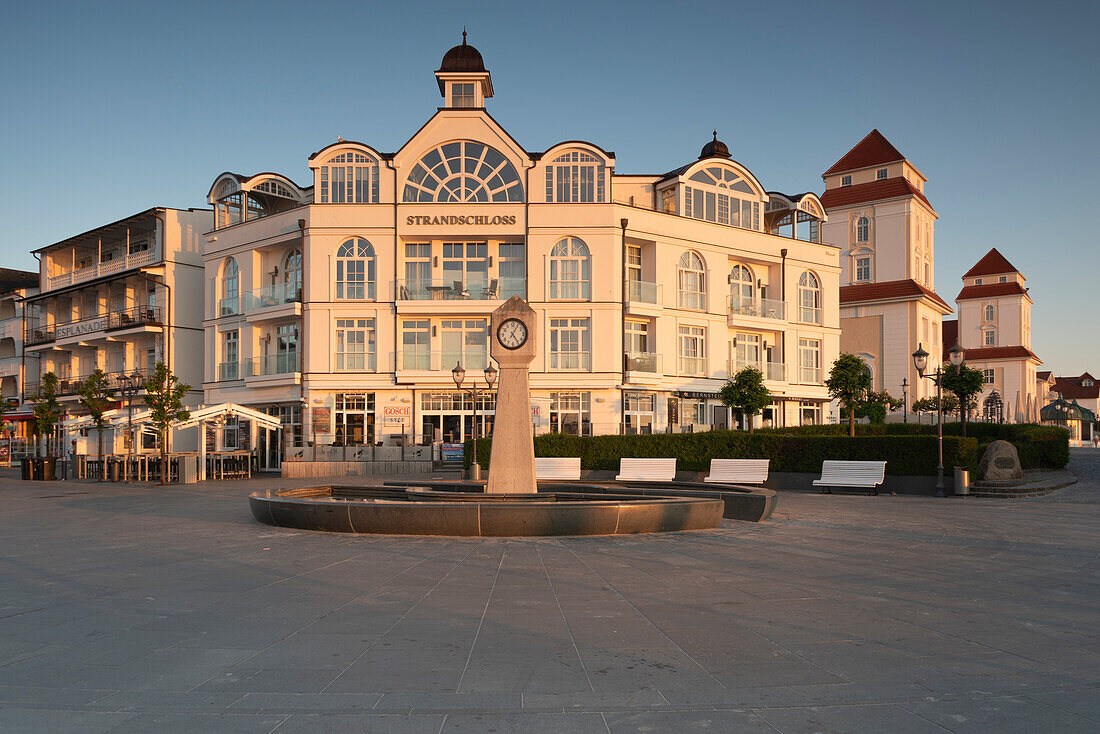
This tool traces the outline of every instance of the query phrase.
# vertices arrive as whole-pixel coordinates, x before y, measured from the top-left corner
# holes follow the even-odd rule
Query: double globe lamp
[[[479,387],[475,379],[468,391],[472,397],[473,413],[473,422],[471,428],[471,434],[475,441],[475,458],[471,465],[471,472],[470,479],[477,481],[480,480],[480,466],[476,459],[476,440],[479,436],[478,425],[478,401]],[[491,391],[498,375],[498,371],[491,363],[482,372],[487,385],[486,389]],[[462,385],[466,372],[459,361],[452,370],[452,376],[457,388],[462,391]]]
[[[943,421],[942,402],[942,379],[944,375],[942,365],[937,367],[934,374],[925,374],[928,364],[929,353],[918,342],[918,350],[912,354],[914,365],[920,377],[932,380],[937,388],[938,463],[936,493],[937,498],[945,496],[943,456],[943,434],[942,425]],[[949,361],[956,370],[964,363],[965,350],[957,343],[948,350]]]

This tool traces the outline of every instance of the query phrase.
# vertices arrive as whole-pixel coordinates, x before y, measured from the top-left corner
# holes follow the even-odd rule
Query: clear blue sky
[[[585,138],[616,152],[619,172],[663,172],[695,158],[713,128],[769,190],[822,190],[821,173],[876,126],[930,179],[925,191],[941,216],[936,227],[936,289],[952,303],[964,271],[995,245],[1028,277],[1034,301],[1033,348],[1058,375],[1100,370],[1100,253],[1094,227],[1099,212],[1093,188],[1099,162],[1099,3],[687,2],[331,3],[291,3],[8,3],[0,30],[0,143],[4,170],[0,180],[0,266],[33,268],[30,250],[154,205],[202,206],[214,177],[223,170],[251,173],[272,169],[308,184],[307,156],[339,136],[397,150],[441,103],[432,73],[465,24],[492,73],[496,95],[488,109],[526,148],[539,151],[564,138]]]

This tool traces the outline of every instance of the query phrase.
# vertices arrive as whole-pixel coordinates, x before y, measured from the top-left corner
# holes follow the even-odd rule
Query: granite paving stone
[[[838,495],[780,491],[776,514],[765,524],[725,521],[715,530],[667,535],[533,539],[360,536],[275,528],[254,522],[246,503],[250,490],[302,485],[276,477],[168,488],[92,482],[24,483],[0,468],[0,732],[337,732],[546,731],[931,732],[1096,732],[1100,725],[1100,450],[1073,449],[1070,468],[1081,481],[1047,496],[1021,499]],[[341,483],[372,484],[383,478],[341,478]]]

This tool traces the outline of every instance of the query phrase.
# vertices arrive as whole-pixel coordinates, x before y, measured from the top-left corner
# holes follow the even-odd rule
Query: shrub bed
[[[678,470],[706,472],[712,458],[769,458],[771,472],[820,473],[822,462],[827,459],[848,460],[887,460],[887,475],[935,475],[938,462],[937,437],[925,435],[871,435],[851,437],[832,435],[793,435],[775,432],[713,431],[709,432],[678,434],[575,436],[559,434],[546,434],[535,437],[535,455],[542,457],[581,457],[582,470],[617,470],[622,457],[676,457]],[[944,466],[948,472],[954,466],[966,466],[976,472],[978,439],[944,436]],[[478,461],[484,468],[489,465],[491,439],[479,439],[477,447]],[[472,442],[466,442],[465,463],[468,468],[472,460]]]

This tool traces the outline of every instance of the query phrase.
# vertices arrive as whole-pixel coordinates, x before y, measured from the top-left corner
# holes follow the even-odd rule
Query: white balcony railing
[[[799,382],[803,384],[813,384],[815,385],[822,384],[822,372],[821,368],[805,367],[799,367],[798,371],[799,377]]]
[[[413,349],[399,351],[396,356],[396,370],[403,371],[448,372],[460,363],[466,371],[477,370],[483,370],[489,365],[488,354],[484,349],[476,349],[472,348],[465,350],[452,350],[434,351]]]
[[[157,247],[113,259],[93,265],[75,269],[69,272],[47,277],[47,289],[51,290],[63,287],[136,268],[147,266],[159,260],[160,256]]]

